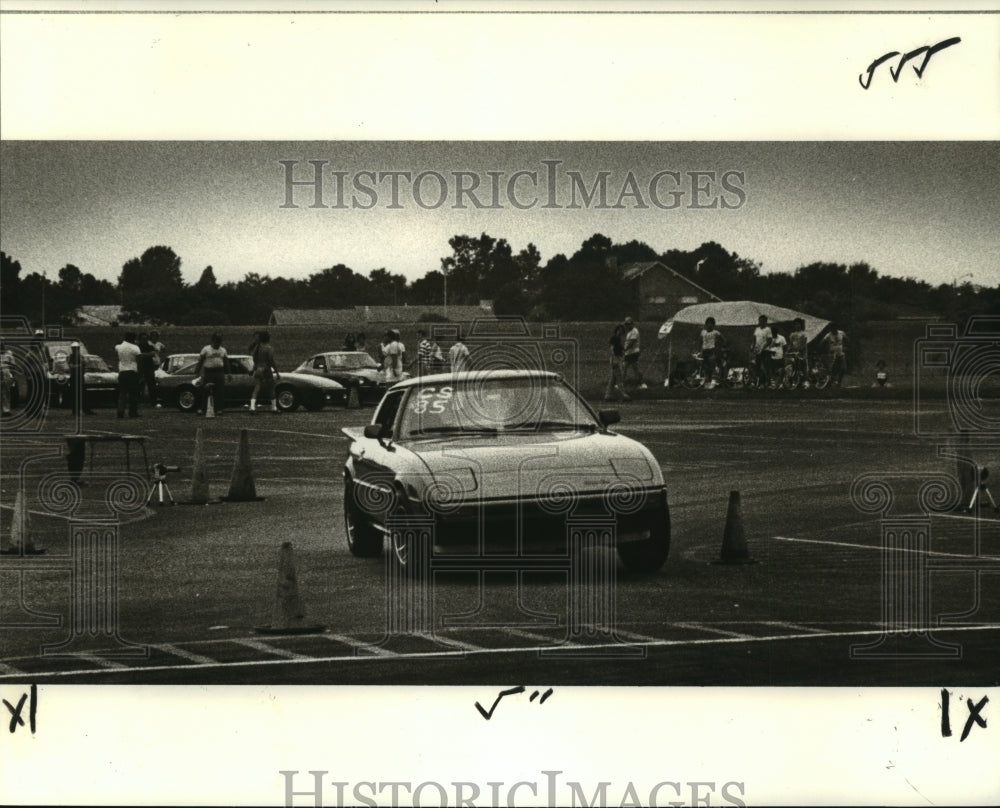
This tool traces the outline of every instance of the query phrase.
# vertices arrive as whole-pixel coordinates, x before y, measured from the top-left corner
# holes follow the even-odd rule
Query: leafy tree
[[[370,287],[369,291],[372,304],[390,305],[400,305],[407,302],[407,280],[404,275],[391,273],[383,267],[370,271],[368,277]]]
[[[23,313],[21,297],[21,280],[19,276],[21,269],[20,263],[4,252],[0,252],[0,298],[3,302],[3,309],[5,313]]]
[[[176,322],[183,317],[185,302],[185,287],[181,273],[181,260],[170,247],[156,246],[148,249],[138,258],[131,259],[124,264],[118,279],[118,289],[121,294],[123,309],[142,312],[160,320]]]

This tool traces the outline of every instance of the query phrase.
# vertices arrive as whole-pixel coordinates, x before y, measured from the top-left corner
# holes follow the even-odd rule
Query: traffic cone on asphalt
[[[361,408],[360,399],[357,385],[351,384],[353,385],[349,385],[346,406],[350,409]]]
[[[197,427],[193,457],[191,495],[191,504],[207,504],[209,499],[209,487],[205,464],[202,427]]]
[[[969,510],[974,497],[978,489],[977,471],[978,472],[977,464],[968,457],[970,446],[970,433],[966,430],[961,430],[958,446],[959,452],[956,457],[960,501],[959,502],[959,510]]]
[[[16,494],[12,520],[10,540],[1,542],[0,555],[37,555],[45,553],[45,549],[36,547],[30,537],[30,517],[26,506],[23,488],[19,488]]]
[[[241,429],[239,444],[228,495],[222,499],[227,502],[255,502],[262,501],[263,497],[257,496],[251,465],[248,434],[248,430]]]
[[[216,417],[214,405],[214,384],[208,384],[206,387],[206,397],[205,418],[214,418]]]
[[[297,634],[318,633],[325,630],[323,626],[307,623],[304,608],[299,595],[291,542],[284,542],[280,549],[276,598],[271,625],[255,627],[255,632],[269,634]]]
[[[730,494],[722,546],[719,559],[712,563],[721,564],[744,564],[755,563],[754,559],[750,557],[743,528],[740,495],[739,491],[731,491]]]

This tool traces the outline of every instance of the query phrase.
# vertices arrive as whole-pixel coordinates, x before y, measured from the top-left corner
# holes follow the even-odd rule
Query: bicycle
[[[683,378],[683,385],[688,389],[698,389],[705,385],[707,377],[704,358],[701,352],[692,353],[692,359],[695,360],[691,367],[685,374]]]

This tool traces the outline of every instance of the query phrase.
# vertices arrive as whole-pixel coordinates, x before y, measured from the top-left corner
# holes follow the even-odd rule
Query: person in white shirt
[[[216,415],[223,415],[225,404],[226,365],[228,358],[228,353],[222,345],[222,339],[220,333],[214,333],[211,338],[210,344],[203,347],[200,353],[195,373],[201,378],[206,395],[206,404],[208,395],[212,396],[214,410]]]
[[[453,373],[459,372],[465,370],[468,364],[470,352],[461,335],[458,335],[454,344],[449,350],[448,354],[450,367]]]
[[[630,369],[638,385],[639,390],[647,388],[640,370],[638,366],[638,362],[641,351],[639,330],[635,324],[631,316],[625,318],[624,325],[626,330],[623,349],[623,371],[622,376],[623,382],[627,380]]]
[[[776,383],[780,380],[780,375],[784,366],[784,353],[787,342],[786,338],[779,332],[777,326],[771,326],[771,339],[767,349],[770,355],[769,368],[769,381]]]
[[[759,315],[758,324],[754,331],[750,350],[752,362],[755,366],[759,377],[762,381],[768,378],[767,362],[769,355],[767,350],[770,344],[772,333],[766,315]]]
[[[383,346],[383,350],[386,380],[391,383],[401,380],[403,371],[405,352],[405,347],[400,338],[400,333],[396,330],[389,330],[386,334],[386,342]]]
[[[719,368],[719,350],[725,346],[725,339],[721,333],[716,327],[716,322],[714,318],[708,317],[703,328],[700,333],[700,349],[706,376],[706,389],[712,389],[718,384],[717,379]]]
[[[130,331],[125,334],[122,342],[115,346],[119,368],[117,418],[124,418],[126,406],[130,417],[139,417],[138,409],[139,385],[138,359],[142,352],[137,343],[136,333]]]

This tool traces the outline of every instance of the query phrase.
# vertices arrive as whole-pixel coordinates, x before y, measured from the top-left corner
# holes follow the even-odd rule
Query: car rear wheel
[[[664,500],[649,522],[649,538],[633,542],[622,543],[617,546],[617,554],[628,572],[643,574],[653,573],[661,569],[668,557],[670,545],[670,523],[669,510],[664,494]]]
[[[177,406],[180,411],[185,412],[192,412],[197,409],[198,399],[197,391],[192,387],[182,387],[178,392],[177,399]]]
[[[284,412],[292,412],[298,409],[300,403],[299,396],[293,388],[286,386],[277,388],[276,393],[275,392],[278,409]]]
[[[349,551],[356,557],[375,557],[381,554],[383,547],[383,534],[366,520],[354,500],[354,490],[352,480],[345,478],[344,503],[345,529]]]

